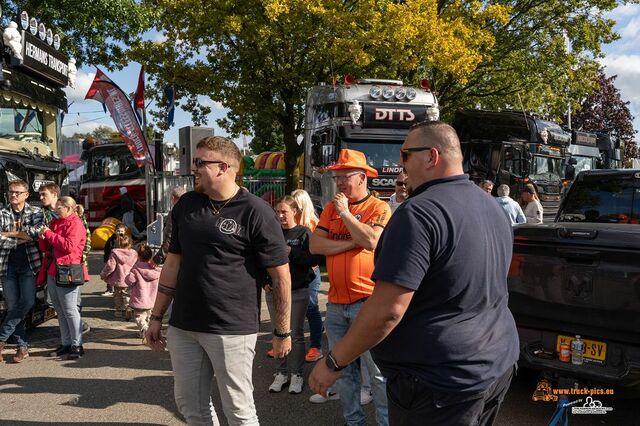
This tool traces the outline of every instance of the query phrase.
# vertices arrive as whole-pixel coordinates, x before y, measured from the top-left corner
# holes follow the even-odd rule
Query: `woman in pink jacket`
[[[69,359],[79,359],[84,353],[82,344],[81,321],[80,313],[77,304],[79,287],[60,287],[56,285],[56,265],[82,264],[82,259],[86,238],[86,231],[82,221],[76,212],[76,203],[70,196],[60,197],[55,207],[58,217],[50,222],[49,226],[42,229],[40,236],[39,245],[42,252],[47,253],[52,247],[53,260],[49,264],[47,270],[47,288],[50,294],[53,305],[58,315],[61,338],[61,345],[50,354],[57,357],[67,353]]]
[[[129,286],[130,296],[129,306],[134,310],[136,323],[140,332],[142,338],[148,327],[151,313],[157,293],[158,285],[161,269],[150,263],[153,255],[151,248],[143,241],[139,246],[137,251],[138,255],[138,261],[133,267],[125,279],[125,283]]]
[[[114,293],[114,305],[115,309],[114,316],[117,318],[122,318],[129,303],[129,297],[125,280],[126,277],[137,260],[138,254],[131,248],[132,244],[131,238],[126,235],[119,235],[116,240],[116,244],[108,260],[100,274],[101,278],[106,282],[108,286],[112,286]]]

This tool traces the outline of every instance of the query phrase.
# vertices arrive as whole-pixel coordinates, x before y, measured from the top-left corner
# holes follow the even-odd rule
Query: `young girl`
[[[116,239],[116,248],[114,248],[100,275],[107,284],[112,286],[114,291],[114,305],[115,309],[114,316],[117,318],[122,318],[129,303],[125,278],[137,260],[137,252],[131,248],[132,244],[131,238],[126,235],[119,235]]]
[[[110,257],[113,250],[116,246],[117,236],[129,234],[127,226],[122,223],[118,223],[115,227],[114,233],[108,238],[105,244],[104,249],[104,263],[107,263]],[[113,296],[113,287],[107,283],[106,291],[101,295],[106,296]]]
[[[289,249],[289,264],[291,275],[291,314],[292,348],[291,352],[288,356],[277,361],[276,373],[273,382],[269,388],[269,392],[280,392],[286,384],[289,384],[288,391],[293,394],[298,394],[302,392],[303,384],[303,373],[305,358],[304,322],[309,300],[309,284],[316,278],[312,267],[318,263],[318,258],[310,254],[309,249],[310,230],[306,227],[296,223],[295,216],[298,211],[298,206],[292,197],[286,195],[276,206],[276,211],[280,220],[283,233]],[[271,318],[274,318],[273,298],[271,292],[271,287],[268,283],[263,286],[267,294],[266,298]],[[290,380],[288,373],[291,373]]]
[[[161,269],[156,267],[150,262],[153,254],[151,248],[143,241],[138,247],[138,260],[124,280],[129,289],[130,295],[129,306],[134,310],[136,323],[139,329],[142,338],[148,327],[150,317],[157,293],[158,285]]]

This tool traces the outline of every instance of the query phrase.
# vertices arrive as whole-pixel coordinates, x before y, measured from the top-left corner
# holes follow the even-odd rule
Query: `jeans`
[[[309,285],[309,302],[306,315],[309,324],[310,336],[310,346],[321,350],[322,340],[322,334],[323,330],[322,319],[319,308],[318,297],[318,291],[321,281],[320,267],[315,267],[315,278]]]
[[[3,293],[7,310],[6,315],[0,327],[0,342],[6,342],[9,337],[13,334],[16,338],[18,347],[27,347],[26,329],[24,320],[25,316],[33,306],[35,302],[35,276],[28,264],[24,269],[18,270],[9,263],[6,277],[3,279]]]
[[[452,425],[477,425],[488,426],[494,423],[501,405],[508,390],[516,367],[511,367],[484,391],[473,394],[464,394],[453,392],[448,392],[430,388],[428,384],[407,373],[396,373],[388,378],[387,386],[389,409],[389,422],[393,426]]]
[[[80,290],[79,286],[69,287],[60,287],[56,285],[54,276],[47,276],[47,284],[51,297],[53,305],[58,315],[59,324],[61,336],[61,344],[64,346],[78,346],[82,345],[82,324],[79,310],[77,304],[77,294]]]
[[[291,291],[291,314],[290,325],[292,333],[292,348],[290,354],[283,358],[275,360],[277,364],[276,371],[286,375],[289,371],[293,374],[303,375],[305,359],[304,321],[309,301],[309,288],[302,288]],[[273,294],[270,292],[266,294],[267,305],[272,322],[275,314],[275,310],[273,300]]]
[[[174,390],[176,403],[180,412],[185,418],[188,425],[220,425],[211,400],[212,380],[215,374],[224,412],[229,425],[259,425],[253,398],[252,367],[255,354],[256,334],[244,335],[220,335],[186,331],[170,325],[167,335],[167,346],[170,353],[174,376]]]
[[[337,387],[342,405],[344,418],[350,426],[359,426],[367,424],[360,402],[360,391],[361,387],[360,370],[355,362],[350,364],[343,370],[340,378],[337,382]],[[338,341],[344,337],[361,308],[366,299],[362,299],[351,304],[327,304],[326,326],[329,343],[331,349]],[[376,420],[378,425],[387,426],[388,422],[386,387],[386,382],[380,371],[374,362],[369,351],[365,351],[360,357],[360,362],[365,364],[371,379],[371,389],[373,394],[376,411]]]
[[[138,230],[135,224],[134,217],[134,211],[131,211],[124,213],[122,217],[122,223],[124,223],[130,230],[132,234],[133,239],[137,240],[142,238],[143,237],[142,233]]]

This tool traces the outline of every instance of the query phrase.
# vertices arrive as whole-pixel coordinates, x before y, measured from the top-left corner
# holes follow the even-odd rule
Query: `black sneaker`
[[[52,357],[59,357],[70,352],[71,348],[71,346],[67,345],[60,345],[59,347],[50,353],[51,358]]]
[[[68,356],[68,359],[72,359],[71,360],[80,358],[84,355],[84,351],[82,345],[78,346],[71,346]]]

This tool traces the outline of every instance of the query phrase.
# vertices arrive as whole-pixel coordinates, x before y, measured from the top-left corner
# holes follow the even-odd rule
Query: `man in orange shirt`
[[[375,283],[371,279],[374,267],[373,251],[391,214],[388,204],[370,195],[367,189],[367,177],[377,177],[377,171],[368,165],[362,152],[346,149],[340,151],[338,163],[325,170],[333,172],[338,192],[332,201],[326,205],[310,241],[310,249],[312,253],[326,256],[330,285],[325,323],[330,349],[345,335],[366,299],[372,294]],[[344,367],[338,389],[345,419],[349,425],[364,425],[366,421],[360,402],[360,378],[358,366],[353,363]],[[378,425],[388,426],[387,402],[385,381],[368,351],[361,355],[360,360],[365,364],[370,375]],[[338,369],[330,351],[324,359],[329,367]]]

